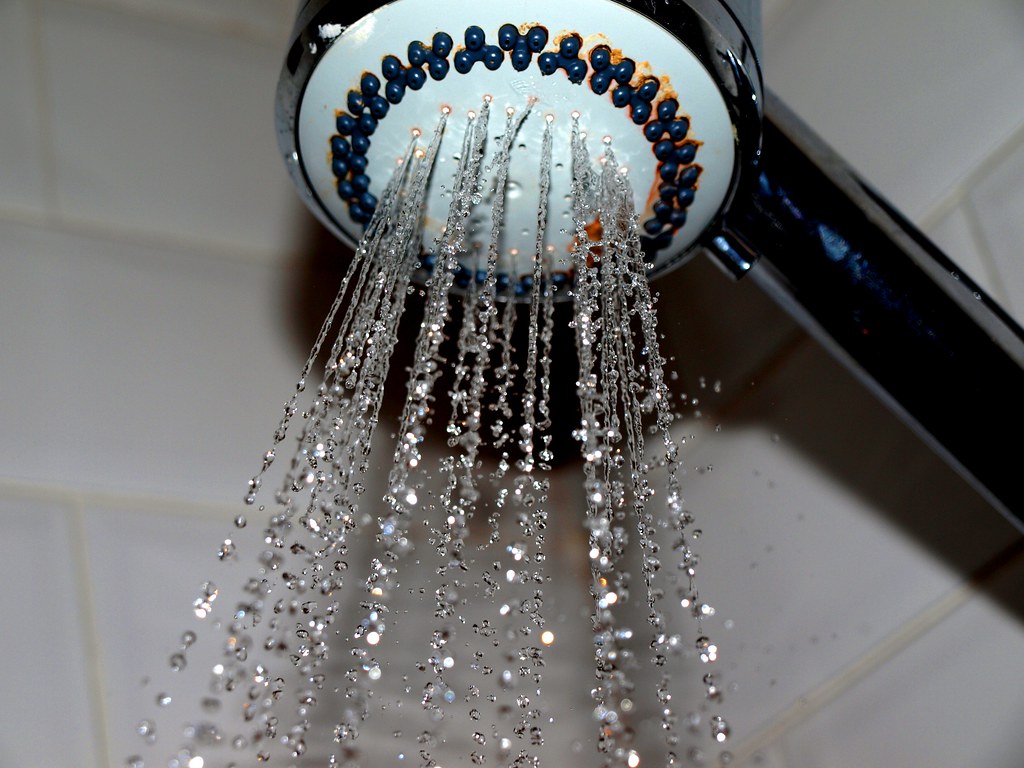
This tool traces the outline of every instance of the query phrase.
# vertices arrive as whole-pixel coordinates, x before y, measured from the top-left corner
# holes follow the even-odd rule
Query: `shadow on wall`
[[[772,404],[770,409],[741,402],[733,403],[722,417],[734,428],[754,428],[777,435],[790,447],[796,449],[816,470],[857,497],[862,508],[885,519],[955,573],[1024,621],[1024,593],[995,592],[988,581],[998,568],[1024,553],[1024,537],[923,441],[819,345],[809,339],[793,355],[793,359],[778,376],[766,377],[757,402]],[[950,418],[969,418],[969,411],[951,403]],[[869,554],[864,567],[871,567]]]
[[[709,419],[726,423],[731,431],[749,429],[778,436],[818,472],[860,500],[863,509],[886,520],[961,577],[1024,621],[1024,593],[998,589],[988,582],[996,569],[1024,552],[1024,537],[851,373],[793,322],[777,305],[750,282],[730,283],[706,260],[689,264],[656,284],[673,305],[695,310],[672,310],[672,321],[662,324],[680,367],[691,372],[685,385],[694,388],[692,371],[708,371],[723,379],[722,395],[708,402]],[[970,404],[950,403],[949,419],[970,418]]]

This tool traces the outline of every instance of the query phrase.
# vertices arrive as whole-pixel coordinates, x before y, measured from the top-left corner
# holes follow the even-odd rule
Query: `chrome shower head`
[[[633,187],[650,274],[679,265],[716,226],[744,178],[756,164],[760,144],[762,88],[754,41],[759,37],[759,20],[753,1],[677,0],[662,3],[597,0],[576,4],[557,4],[536,0],[484,4],[473,0],[398,0],[386,3],[345,0],[309,0],[301,9],[278,91],[277,118],[279,141],[293,179],[310,209],[344,242],[357,243],[413,133],[431,129],[443,111],[458,116],[478,109],[485,98],[498,110],[532,105],[532,115],[546,117],[555,131],[555,154],[567,159],[552,168],[547,247],[554,273],[569,271],[574,231],[570,223],[569,135],[575,118],[592,140],[610,142]],[[502,249],[512,282],[529,275],[537,236],[538,160],[543,131],[524,126],[509,169]],[[434,242],[444,227],[450,178],[463,140],[456,127],[446,134],[425,202],[424,243]]]

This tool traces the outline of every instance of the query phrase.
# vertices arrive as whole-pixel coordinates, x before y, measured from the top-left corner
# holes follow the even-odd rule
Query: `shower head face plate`
[[[517,137],[509,171],[499,267],[513,282],[533,273],[537,236],[543,127],[552,125],[554,142],[546,253],[553,271],[569,271],[575,231],[571,215],[571,131],[576,118],[596,160],[608,145],[634,188],[639,230],[652,274],[679,263],[720,212],[733,184],[737,148],[732,121],[718,85],[697,57],[659,24],[613,0],[589,0],[585,15],[574,5],[540,0],[482,3],[477,0],[399,0],[379,7],[336,33],[310,73],[294,117],[298,159],[315,212],[345,241],[356,243],[415,132],[428,142],[444,110],[450,115],[427,196],[424,242],[427,251],[443,232],[468,113],[490,101],[492,139],[504,133],[506,110],[531,110]],[[490,198],[494,190],[486,187],[470,222],[469,254],[486,253],[491,234]],[[463,264],[473,274],[482,265]]]

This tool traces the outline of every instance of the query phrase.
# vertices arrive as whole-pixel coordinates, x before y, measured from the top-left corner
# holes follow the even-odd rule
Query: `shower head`
[[[310,0],[301,8],[278,90],[276,126],[288,169],[306,204],[335,235],[351,245],[359,241],[411,136],[431,132],[443,112],[455,118],[479,110],[485,99],[496,111],[530,108],[530,117],[518,133],[508,175],[501,246],[504,268],[512,285],[529,279],[536,249],[542,129],[533,126],[551,125],[555,147],[548,204],[547,253],[553,273],[569,272],[575,232],[571,223],[569,137],[574,123],[595,143],[608,143],[633,187],[643,247],[651,275],[678,265],[714,233],[739,186],[756,165],[760,149],[762,86],[756,52],[760,23],[755,3],[718,0],[589,0],[585,3],[559,4],[537,0],[485,4],[474,0],[398,0],[392,1]],[[443,233],[452,180],[462,143],[459,120],[453,118],[444,137],[424,203],[424,249]],[[486,187],[480,212],[470,221],[483,239],[490,234]],[[475,245],[472,231],[467,252]]]

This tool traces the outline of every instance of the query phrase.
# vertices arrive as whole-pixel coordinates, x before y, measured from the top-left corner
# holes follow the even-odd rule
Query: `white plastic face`
[[[545,123],[552,119],[554,146],[548,239],[555,270],[566,269],[574,233],[570,216],[570,136],[575,112],[595,158],[607,136],[634,189],[641,230],[652,270],[672,261],[694,243],[718,212],[731,185],[735,160],[734,130],[724,101],[708,70],[675,37],[639,13],[609,0],[589,0],[582,14],[579,5],[548,0],[515,0],[499,3],[476,0],[399,0],[381,7],[343,31],[315,69],[303,97],[298,118],[300,154],[315,195],[339,227],[355,241],[416,130],[428,142],[444,108],[452,110],[428,196],[425,246],[428,250],[443,228],[468,112],[479,111],[486,95],[492,100],[491,136],[502,135],[508,107],[521,110],[534,100],[530,118],[522,126],[511,161],[502,247],[512,280],[531,272],[536,239],[541,147]],[[480,238],[489,237],[490,225],[480,227]]]

